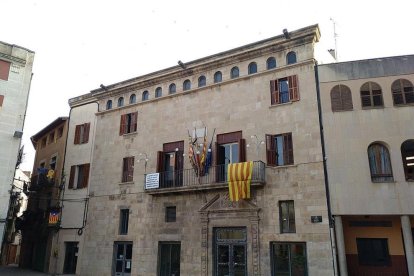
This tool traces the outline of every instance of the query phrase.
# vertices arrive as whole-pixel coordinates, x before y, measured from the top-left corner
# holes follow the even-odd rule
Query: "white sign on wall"
[[[145,189],[152,189],[159,188],[159,173],[151,173],[146,175],[145,184]]]

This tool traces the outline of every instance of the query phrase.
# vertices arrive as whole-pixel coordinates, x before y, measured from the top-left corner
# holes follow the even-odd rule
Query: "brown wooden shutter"
[[[131,132],[136,132],[137,130],[137,124],[138,112],[134,112],[136,113],[131,113]]]
[[[123,114],[125,115],[121,115],[120,126],[119,136],[120,135],[122,135],[126,133],[127,115],[128,114]]]
[[[338,85],[334,87],[333,87],[331,91],[331,105],[332,111],[338,111],[342,110],[341,97],[339,85]]]
[[[159,173],[164,171],[164,152],[160,151],[158,151],[157,154],[157,165],[156,172],[160,172]]]
[[[89,163],[87,164],[82,165],[83,167],[83,175],[82,184],[82,188],[86,188],[88,185],[89,175],[90,169],[90,165]]]
[[[272,105],[281,103],[280,102],[279,87],[279,85],[278,80],[271,80],[270,83],[271,99],[271,103]]]
[[[298,101],[300,97],[299,96],[298,80],[297,75],[293,75],[288,77],[289,91],[289,95],[290,101]]]
[[[90,123],[85,123],[84,126],[84,132],[83,143],[88,143],[90,130]]]
[[[292,137],[291,133],[286,133],[288,134],[283,134],[283,151],[284,157],[283,155],[284,161],[284,165],[290,165],[294,164],[293,153],[293,148]]]
[[[11,63],[3,60],[0,60],[0,79],[5,80],[7,81],[9,76],[10,67]]]
[[[127,176],[128,181],[133,181],[134,167],[134,157],[129,157],[128,160],[128,172]]]
[[[74,179],[76,170],[76,166],[74,165],[75,166],[71,166],[69,181],[68,189],[69,187],[69,189],[73,189],[74,183]]]
[[[246,162],[246,140],[244,139],[240,139],[239,142],[239,162]]]
[[[346,86],[341,85],[340,87],[341,93],[341,97],[343,110],[351,110],[353,109],[352,96],[351,90]]]
[[[266,154],[267,164],[270,165],[276,165],[276,153],[275,140],[275,136],[266,134]]]
[[[0,107],[3,105],[4,95],[0,95]]]
[[[78,144],[80,143],[80,139],[81,125],[76,125],[75,131],[74,144]]]

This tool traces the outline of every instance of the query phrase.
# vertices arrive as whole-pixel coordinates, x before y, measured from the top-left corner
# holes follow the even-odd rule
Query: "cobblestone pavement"
[[[45,276],[50,274],[48,274],[30,270],[22,269],[16,266],[11,265],[9,266],[0,266],[0,275],[3,276],[3,275],[6,276],[10,275],[13,276]]]

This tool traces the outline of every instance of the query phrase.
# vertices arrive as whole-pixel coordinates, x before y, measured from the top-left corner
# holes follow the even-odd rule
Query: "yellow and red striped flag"
[[[241,199],[246,199],[250,198],[250,187],[252,175],[253,165],[253,161],[249,161],[251,162],[247,162],[228,164],[228,176],[229,192],[229,196],[231,201],[238,201]]]
[[[49,225],[54,225],[58,223],[59,219],[59,211],[50,211],[49,216]]]

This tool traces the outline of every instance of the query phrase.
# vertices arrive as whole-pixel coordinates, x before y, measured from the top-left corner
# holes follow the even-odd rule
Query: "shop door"
[[[131,275],[131,270],[132,262],[131,264],[132,254],[132,243],[130,242],[116,242],[114,245],[114,275],[117,276],[127,276]]]
[[[76,272],[77,261],[78,255],[78,242],[65,242],[65,248],[66,246],[65,253],[64,270],[62,271],[66,274],[75,274]]]

